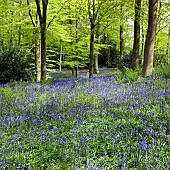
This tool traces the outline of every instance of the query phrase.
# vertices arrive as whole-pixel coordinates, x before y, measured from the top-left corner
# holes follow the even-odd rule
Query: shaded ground
[[[48,78],[52,78],[62,80],[69,79],[73,79],[76,77],[72,76],[72,72],[71,69],[63,69],[60,73],[59,71],[53,72],[55,71],[51,72],[48,72]],[[115,68],[99,68],[99,72],[98,74],[94,74],[94,77],[106,75],[111,75],[116,73],[117,69]],[[78,78],[88,78],[89,74],[89,70],[87,69],[79,69],[78,74]]]

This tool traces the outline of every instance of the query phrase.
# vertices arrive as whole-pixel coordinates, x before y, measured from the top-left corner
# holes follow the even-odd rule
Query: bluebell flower
[[[139,141],[139,146],[140,146],[142,150],[146,150],[148,146],[147,143],[148,142],[142,141],[140,143]]]
[[[58,128],[55,126],[53,126],[52,130],[54,131],[58,131]]]
[[[121,161],[120,164],[121,167],[125,167],[126,163],[123,161]]]

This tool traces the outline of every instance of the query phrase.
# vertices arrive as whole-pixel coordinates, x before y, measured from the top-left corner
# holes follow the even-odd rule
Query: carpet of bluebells
[[[144,78],[140,77],[137,81],[129,82],[120,82],[117,76],[113,75],[96,77],[90,79],[82,78],[71,80],[59,80],[48,84],[38,83],[25,84],[21,83],[12,86],[8,85],[0,85],[0,169],[8,169],[12,170],[19,169],[23,170],[32,169],[38,170],[42,169],[63,170],[75,169],[80,170],[109,170],[113,169],[117,170],[136,169],[145,170],[162,169],[166,170],[170,169],[170,80],[163,78]]]

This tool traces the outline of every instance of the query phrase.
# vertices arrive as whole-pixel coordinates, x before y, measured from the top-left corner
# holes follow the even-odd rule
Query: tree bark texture
[[[123,58],[124,52],[124,43],[123,30],[123,18],[122,17],[123,13],[123,9],[121,8],[123,8],[121,5],[120,12],[120,16],[121,14],[120,21],[120,60],[118,61],[120,61],[119,65],[121,65],[121,62]]]
[[[18,33],[18,47],[20,47],[21,43],[21,26],[19,26]]]
[[[35,39],[34,46],[35,44],[34,52],[35,60],[36,74],[36,78],[38,82],[41,80],[41,64],[40,49],[40,43],[38,38],[36,41]]]
[[[132,69],[134,70],[138,67],[139,61],[139,57],[140,41],[140,14],[141,4],[141,0],[135,0],[135,13],[134,28],[134,40],[133,47],[132,62]]]
[[[157,12],[158,4],[158,0],[149,0],[149,8],[148,23],[148,27],[146,39],[144,53],[144,61],[143,66],[142,73],[144,77],[147,77],[152,75],[153,64],[154,54],[154,50],[156,35],[157,19]]]
[[[33,34],[35,35],[33,42],[34,42],[34,50],[35,62],[36,74],[36,78],[38,82],[41,80],[41,60],[40,45],[39,29],[38,26],[39,22],[38,21],[38,10],[37,12],[36,19],[34,20],[32,15],[32,11],[30,7],[30,0],[27,0],[27,4],[29,7],[29,14],[32,24],[34,28]]]
[[[88,10],[89,14],[90,26],[90,55],[89,59],[90,57],[89,70],[89,78],[93,77],[94,69],[94,44],[95,30],[96,24],[95,24],[97,17],[96,2],[95,0],[92,1],[92,3],[92,5],[90,0],[89,0],[88,1]]]
[[[79,56],[78,51],[78,39],[79,41],[78,37],[79,39],[78,32],[78,20],[76,20],[76,51],[77,59],[76,57],[77,62],[75,68],[76,72],[75,75],[77,79],[78,75],[78,65],[79,67],[78,62],[79,62],[78,59],[78,54]]]
[[[47,10],[48,0],[42,0],[42,13],[41,11],[40,4],[39,0],[35,0],[36,2],[37,8],[37,12],[39,16],[40,23],[41,29],[41,80],[46,80],[46,73],[47,75],[46,70],[46,26]]]
[[[122,61],[124,52],[124,43],[123,30],[123,25],[120,25],[120,61]]]
[[[42,0],[43,12],[43,14],[41,20],[41,80],[46,80],[46,73],[47,75],[46,70],[46,22],[47,12],[47,8],[48,0]]]
[[[104,33],[104,42],[103,43],[109,46],[105,48],[105,51],[104,49],[107,59],[107,64],[109,67],[110,63],[110,53],[109,40],[109,34],[108,33]]]
[[[90,57],[89,72],[89,78],[93,77],[94,67],[93,69],[94,61],[94,34],[95,28],[94,23],[91,23],[91,27],[90,40]]]
[[[167,50],[167,63],[169,66],[170,62],[170,28],[169,26],[168,37]]]
[[[141,52],[140,52],[143,57],[144,45],[144,40],[145,38],[143,25],[142,23],[142,29],[141,27],[142,35],[142,39]]]
[[[62,57],[63,49],[61,44],[60,50],[60,54],[59,67],[59,72],[63,71],[62,70]]]
[[[98,62],[98,54],[95,54],[94,57],[94,74],[98,74],[99,73]]]
[[[98,74],[99,72],[98,61],[98,57],[99,57],[98,53],[96,54],[94,54],[94,74]],[[96,40],[98,44],[99,42],[99,34],[97,30],[96,31]]]

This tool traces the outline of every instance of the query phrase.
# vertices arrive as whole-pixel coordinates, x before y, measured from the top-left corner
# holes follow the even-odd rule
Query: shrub
[[[139,77],[141,74],[141,68],[137,68],[134,72],[132,69],[126,67],[122,67],[124,68],[120,69],[121,73],[118,75],[118,79],[122,82],[127,83],[125,82],[137,81]]]
[[[35,69],[32,63],[32,57],[31,53],[28,53],[27,51],[17,47],[7,46],[4,46],[0,47],[0,83],[7,83],[13,81],[28,81],[34,79],[35,79]]]

